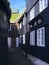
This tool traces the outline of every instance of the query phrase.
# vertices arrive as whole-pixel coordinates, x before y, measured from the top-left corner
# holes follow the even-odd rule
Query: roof
[[[11,16],[10,23],[14,23],[18,22],[19,24],[19,22],[22,18],[24,14],[26,11],[25,9],[25,11],[19,14],[20,13],[12,13]]]
[[[15,19],[16,20],[19,18],[20,14],[18,13],[12,13],[11,16],[10,23],[15,23]]]

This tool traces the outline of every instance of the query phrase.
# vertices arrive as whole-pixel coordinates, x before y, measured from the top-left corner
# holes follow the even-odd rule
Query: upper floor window
[[[43,27],[37,30],[37,46],[39,46],[44,47],[45,45],[45,27]]]
[[[48,4],[48,0],[39,0],[39,12],[42,12],[46,7],[47,9]]]
[[[33,7],[30,12],[30,20],[32,20],[35,16],[35,7]]]

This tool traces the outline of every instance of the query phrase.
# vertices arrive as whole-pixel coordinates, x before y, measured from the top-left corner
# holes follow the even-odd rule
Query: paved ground
[[[25,57],[23,53],[18,49],[10,49],[9,52],[9,60],[8,65],[34,65],[31,61],[26,58]]]

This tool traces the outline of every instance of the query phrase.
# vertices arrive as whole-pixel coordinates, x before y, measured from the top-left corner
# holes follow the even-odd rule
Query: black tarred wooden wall
[[[26,54],[30,54],[44,61],[49,63],[49,7],[46,9],[35,18],[34,20],[34,22],[37,18],[42,17],[43,22],[41,23],[43,24],[38,25],[35,27],[34,27],[31,29],[29,30],[31,31],[35,30],[36,34],[35,32],[35,46],[31,45],[30,44],[30,32],[27,32],[26,35],[26,44],[24,45],[22,45],[21,49],[26,52],[28,53]],[[37,36],[37,29],[42,28],[40,27],[45,27],[45,47],[43,47],[37,46],[37,41],[36,43],[37,38],[36,40]],[[29,23],[32,24],[34,23],[32,22],[33,20]]]

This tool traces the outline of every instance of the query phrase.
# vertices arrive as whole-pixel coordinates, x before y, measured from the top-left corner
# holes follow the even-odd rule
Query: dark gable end
[[[11,16],[11,11],[9,2],[7,1],[9,0],[0,0],[0,7],[3,12],[5,12],[8,18],[9,20]]]

